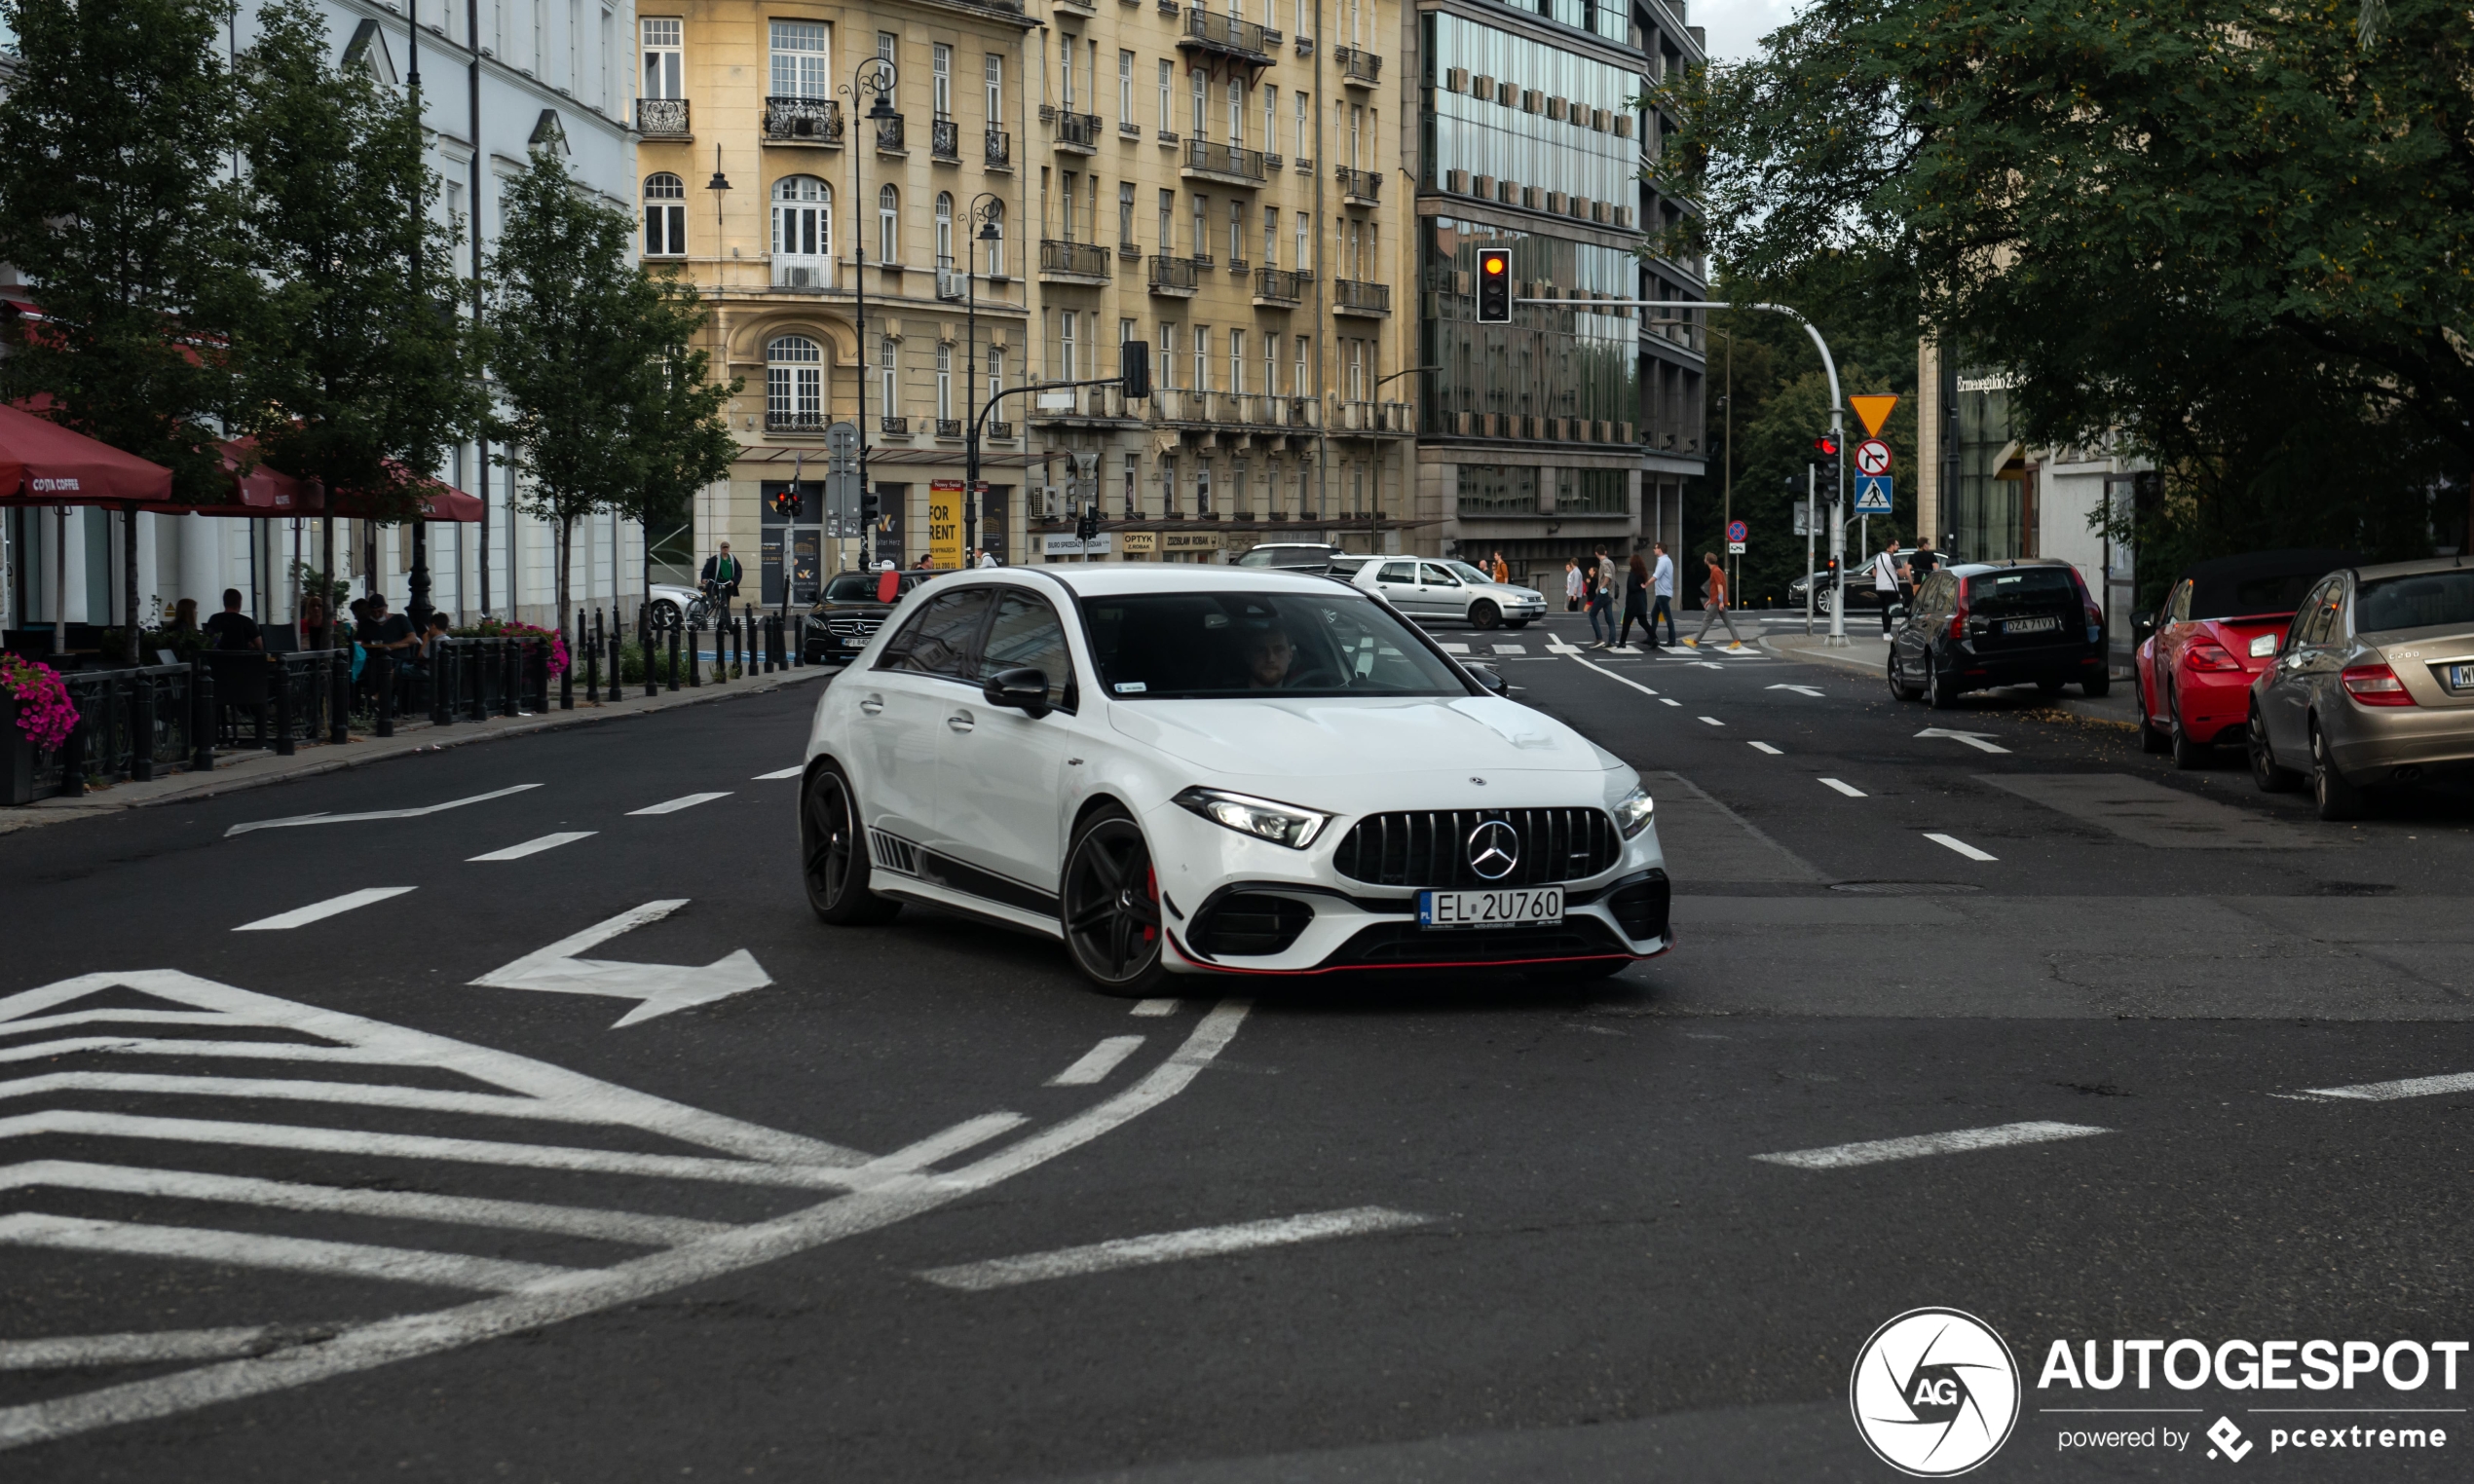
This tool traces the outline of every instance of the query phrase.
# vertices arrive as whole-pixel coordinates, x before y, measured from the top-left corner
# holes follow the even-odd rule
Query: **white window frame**
[[[774,20],[768,24],[768,96],[823,99],[832,97],[832,56],[833,27],[827,22]]]
[[[880,262],[885,264],[900,264],[899,188],[887,181],[879,189],[877,205]]]
[[[951,121],[953,117],[953,80],[952,75],[953,48],[947,44],[935,42],[932,46],[932,106],[934,120]]]
[[[686,192],[683,178],[672,172],[658,171],[645,177],[643,186],[644,213],[644,255],[648,257],[678,257],[686,255]]]

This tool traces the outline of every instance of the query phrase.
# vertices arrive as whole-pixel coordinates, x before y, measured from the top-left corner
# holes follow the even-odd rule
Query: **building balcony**
[[[959,164],[959,136],[958,124],[951,118],[938,118],[931,122],[931,158],[939,163]]]
[[[767,97],[763,117],[765,141],[768,143],[804,144],[839,147],[843,143],[843,122],[840,103],[832,98]]]
[[[1254,304],[1257,307],[1295,308],[1301,304],[1303,295],[1313,282],[1311,274],[1266,268],[1256,272]]]
[[[1195,294],[1199,275],[1194,259],[1155,255],[1149,259],[1147,281],[1150,292],[1157,295],[1189,298]]]
[[[1335,278],[1333,308],[1336,315],[1377,318],[1388,317],[1391,312],[1389,284]]]
[[[897,116],[874,121],[876,128],[876,148],[881,154],[903,155],[907,153],[906,142],[905,118]]]
[[[635,113],[635,127],[640,135],[648,139],[683,140],[692,137],[690,126],[690,100],[683,98],[637,98]]]
[[[807,292],[822,292],[837,286],[837,260],[825,257],[789,258],[777,254],[771,261],[770,286],[777,291]]]
[[[1040,273],[1042,281],[1105,285],[1112,276],[1112,254],[1104,244],[1043,240],[1040,244]]]
[[[987,168],[993,170],[1011,170],[1010,134],[1005,130],[990,129],[984,132],[984,163]]]
[[[997,442],[1011,442],[1015,436],[1014,425],[1010,422],[991,421],[985,425],[985,436],[988,440]]]
[[[1382,176],[1378,172],[1356,169],[1345,166],[1335,167],[1335,177],[1339,183],[1344,204],[1349,205],[1377,206]]]
[[[766,433],[775,435],[823,435],[832,424],[830,414],[817,410],[768,409],[765,422]]]
[[[1185,179],[1199,179],[1249,187],[1262,185],[1266,178],[1266,168],[1262,152],[1208,139],[1194,138],[1185,141],[1180,173]]]
[[[1382,58],[1360,48],[1338,47],[1332,50],[1332,59],[1342,84],[1353,88],[1371,89],[1378,84]]]
[[[1084,155],[1096,154],[1102,130],[1102,121],[1098,115],[1060,111],[1055,116],[1053,124],[1053,144],[1058,150]]]
[[[910,433],[909,419],[905,416],[884,415],[880,418],[881,431],[882,435],[896,437],[908,437]]]
[[[1184,50],[1233,57],[1266,65],[1273,59],[1265,26],[1234,17],[1215,14],[1197,6],[1186,11],[1177,45]]]
[[[963,425],[961,419],[952,418],[940,418],[936,420],[935,434],[939,439],[957,439],[963,437]]]
[[[1346,401],[1339,404],[1339,431],[1384,437],[1402,437],[1413,435],[1416,429],[1415,405],[1405,402]]]
[[[1052,0],[1052,14],[1058,19],[1075,19],[1092,17],[1096,14],[1096,7],[1091,0]]]

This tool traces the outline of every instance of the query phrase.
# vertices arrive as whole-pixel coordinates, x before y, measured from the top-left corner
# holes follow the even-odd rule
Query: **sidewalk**
[[[0,835],[167,802],[196,800],[426,752],[665,711],[679,707],[768,693],[827,677],[833,672],[819,666],[805,666],[725,682],[707,681],[700,686],[647,697],[641,690],[616,701],[589,704],[579,698],[574,710],[503,717],[440,726],[422,719],[399,721],[395,736],[383,739],[355,732],[345,745],[302,746],[292,758],[254,750],[218,752],[214,768],[206,772],[178,771],[146,783],[126,782],[92,789],[81,798],[57,797],[19,807],[0,809]]]
[[[1772,632],[1762,635],[1761,646],[1781,658],[1829,666],[1865,675],[1886,686],[1887,643],[1879,632],[1878,618],[1868,612],[1860,626],[1851,620],[1846,648],[1828,648],[1824,619],[1816,619],[1816,633],[1810,636],[1797,632]],[[1970,697],[1991,695],[2050,705],[2080,719],[2129,728],[2136,726],[2136,714],[2129,683],[2117,677],[2107,696],[2100,699],[2086,698],[2075,686],[2063,696],[2046,698],[2025,687],[2006,687],[1987,692],[1970,692]]]

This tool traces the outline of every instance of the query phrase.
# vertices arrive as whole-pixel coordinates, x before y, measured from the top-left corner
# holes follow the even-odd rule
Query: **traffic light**
[[[800,511],[801,501],[796,486],[786,486],[768,496],[768,503],[772,513],[786,520],[795,519]]]
[[[1481,251],[1478,301],[1478,321],[1483,323],[1510,323],[1512,318],[1512,298],[1508,250],[1491,248]]]
[[[1825,432],[1817,436],[1813,441],[1813,446],[1819,457],[1825,459],[1834,459],[1839,454],[1840,442],[1837,434]]]
[[[1143,341],[1125,341],[1120,347],[1123,394],[1128,400],[1145,399],[1151,394],[1150,343]]]
[[[880,519],[881,504],[880,494],[874,490],[863,489],[860,496],[859,510],[862,529],[873,528]]]
[[[1840,575],[1840,558],[1834,554],[1826,557],[1820,584],[1825,591],[1836,591]]]
[[[1093,539],[1098,533],[1098,519],[1096,508],[1086,505],[1079,514],[1076,529],[1077,540],[1087,543]]]

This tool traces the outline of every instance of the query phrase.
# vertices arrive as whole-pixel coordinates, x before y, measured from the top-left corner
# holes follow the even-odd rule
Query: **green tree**
[[[356,57],[332,61],[324,20],[308,0],[279,0],[259,13],[260,37],[241,62],[248,107],[240,133],[253,190],[248,218],[249,246],[263,285],[263,309],[236,338],[251,397],[246,429],[256,434],[266,462],[285,472],[321,481],[330,496],[347,495],[380,521],[409,519],[417,509],[417,478],[437,467],[446,448],[479,425],[485,412],[472,321],[455,311],[452,254],[458,227],[432,217],[440,186],[426,167],[414,98],[392,90]],[[324,566],[333,570],[332,522],[327,522]]]
[[[709,315],[692,285],[663,273],[643,275],[647,294],[641,322],[648,349],[628,430],[634,480],[630,494],[618,502],[622,513],[648,530],[684,519],[695,490],[726,477],[740,449],[722,411],[744,384],[735,376],[726,383],[713,380],[709,353],[693,344]]]
[[[2474,304],[2474,122],[2464,80],[2474,69],[2474,26],[2439,0],[2277,8],[2258,0],[2205,0],[2163,11],[2116,0],[1816,0],[1751,62],[1673,79],[1654,97],[1679,124],[1655,168],[1707,202],[1706,223],[1686,225],[1736,271],[1758,281],[1790,276],[1824,255],[1883,303],[1912,294],[1921,325],[1959,356],[2022,377],[2012,409],[2033,440],[2063,445],[2118,437],[2166,467],[2177,495],[2155,518],[2192,545],[2336,537],[2380,550],[2426,541],[2432,475],[2474,455],[2474,360],[2461,334]]]
[[[240,197],[227,168],[236,114],[234,85],[219,61],[227,8],[216,0],[81,0],[76,4],[0,0],[0,16],[18,37],[19,81],[0,94],[0,253],[34,283],[42,317],[0,325],[10,353],[0,359],[0,398],[50,397],[52,416],[72,428],[172,469],[175,498],[204,503],[231,498],[214,420],[237,405],[227,337],[246,298],[239,243]],[[135,660],[136,554],[132,511],[124,552],[123,626]]]

